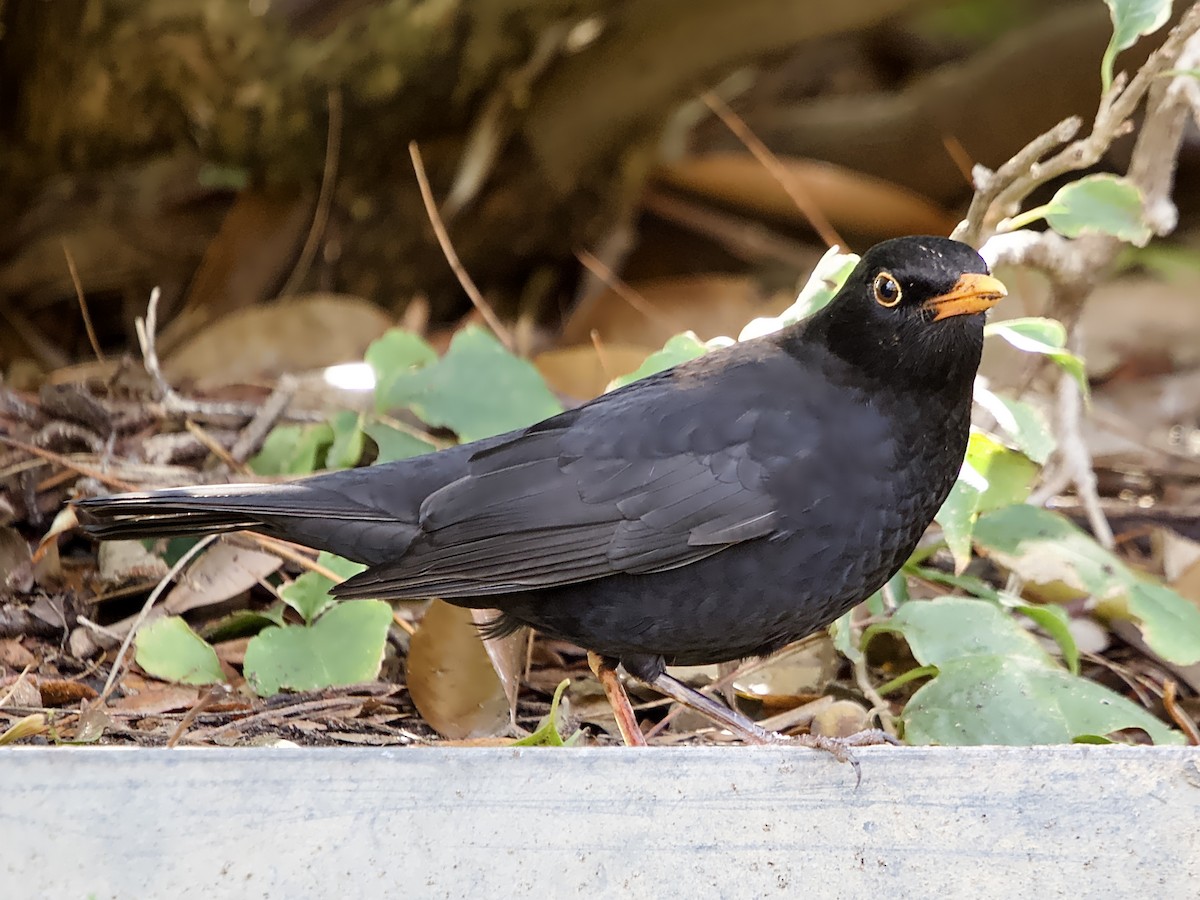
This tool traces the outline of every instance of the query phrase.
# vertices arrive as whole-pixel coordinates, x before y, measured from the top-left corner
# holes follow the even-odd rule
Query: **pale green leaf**
[[[1051,319],[1032,317],[991,323],[985,327],[985,336],[996,336],[1002,338],[1018,350],[1045,355],[1075,379],[1085,397],[1090,393],[1084,361],[1065,349],[1066,332],[1061,323]]]
[[[1027,505],[1018,505],[981,515],[974,528],[974,541],[986,556],[1004,568],[1017,573],[1025,582],[1045,587],[1057,585],[1080,594],[1092,596],[1099,603],[1098,612],[1108,617],[1128,619],[1137,623],[1150,647],[1170,662],[1186,665],[1200,661],[1200,611],[1179,594],[1133,571],[1091,537],[1057,513]]]
[[[364,428],[366,435],[374,441],[378,449],[378,453],[375,463],[379,464],[422,455],[436,451],[436,447],[407,432],[378,421],[367,422]]]
[[[975,389],[975,401],[992,415],[1000,429],[1009,436],[1020,450],[1035,463],[1044,465],[1055,448],[1056,442],[1047,420],[1041,409],[1028,403],[998,394],[977,385]]]
[[[818,262],[794,303],[777,317],[757,318],[748,323],[739,335],[739,340],[746,340],[773,332],[808,317],[828,304],[836,294],[861,258],[857,254],[843,253],[836,246],[829,249]]]
[[[332,417],[330,424],[333,434],[333,440],[326,454],[326,469],[345,469],[357,465],[361,459],[364,445],[363,415],[350,410],[345,410]]]
[[[364,361],[368,363],[374,372],[376,381],[374,395],[377,410],[384,411],[388,408],[390,395],[396,380],[437,361],[436,351],[418,335],[401,329],[391,329],[371,344],[364,353]]]
[[[384,408],[408,407],[430,426],[451,428],[464,443],[526,426],[561,412],[561,406],[531,362],[512,355],[492,334],[476,326],[468,326],[455,335],[443,359],[420,368],[393,373],[386,393],[381,395]]]
[[[282,600],[302,616],[306,623],[311,623],[336,601],[330,592],[336,583],[324,575],[314,571],[309,571],[300,576],[291,584],[280,589],[279,594]],[[318,564],[338,574],[344,580],[365,570],[365,566],[324,551],[317,558]]]
[[[371,681],[378,676],[392,615],[391,606],[375,599],[340,602],[310,626],[273,627],[265,629],[248,643],[244,661],[244,672],[251,687],[261,696],[270,696],[285,688],[304,691]]]
[[[1096,174],[1073,181],[1058,190],[1046,208],[1046,221],[1057,233],[1073,238],[1086,234],[1105,234],[1138,246],[1144,246],[1154,234],[1145,220],[1144,202],[1140,190],[1131,181],[1108,174]]]
[[[1105,0],[1113,25],[1113,34],[1102,58],[1101,73],[1103,90],[1108,91],[1112,84],[1116,57],[1119,52],[1130,47],[1141,37],[1152,33],[1160,28],[1168,21],[1171,12],[1172,0]]]
[[[608,391],[619,388],[687,361],[700,357],[707,352],[706,346],[691,332],[685,332],[671,337],[667,340],[662,349],[649,355],[643,363],[633,372],[614,379],[608,387]]]
[[[173,616],[152,621],[137,633],[135,658],[138,665],[152,676],[171,682],[196,685],[209,684],[226,681],[214,649],[189,627],[181,617]]]
[[[318,467],[326,449],[332,443],[334,436],[332,428],[326,423],[310,425],[277,425],[268,435],[260,452],[249,461],[250,468],[258,475],[304,475],[313,473]]]

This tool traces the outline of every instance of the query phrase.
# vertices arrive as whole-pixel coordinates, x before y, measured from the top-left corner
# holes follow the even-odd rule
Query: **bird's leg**
[[[647,678],[636,672],[632,673],[659,692],[673,700],[695,710],[733,733],[752,743],[759,744],[772,744],[789,743],[791,739],[778,733],[763,728],[752,720],[719,702],[688,686],[663,671]],[[626,662],[627,671],[630,665]]]
[[[601,684],[612,709],[620,732],[626,746],[646,746],[647,742],[639,726],[627,694],[616,673],[617,661],[589,651],[588,656],[589,665]]]
[[[628,671],[664,695],[697,711],[750,743],[782,745],[797,744],[828,752],[838,761],[850,764],[861,782],[861,769],[851,747],[885,743],[898,744],[898,740],[880,729],[867,730],[842,738],[808,734],[791,737],[765,729],[745,716],[689,687],[665,672],[661,661],[626,658],[623,662]]]

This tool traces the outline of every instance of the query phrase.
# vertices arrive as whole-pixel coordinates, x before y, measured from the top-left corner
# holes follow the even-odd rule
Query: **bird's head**
[[[984,312],[1007,294],[1004,284],[990,274],[983,258],[967,244],[941,237],[915,236],[884,241],[868,250],[829,305],[809,321],[805,336],[822,338],[834,353],[861,368],[896,381],[916,381],[937,384],[973,376],[978,366],[983,342]]]

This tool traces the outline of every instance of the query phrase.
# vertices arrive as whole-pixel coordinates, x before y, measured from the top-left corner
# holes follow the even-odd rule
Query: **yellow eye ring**
[[[902,296],[902,291],[898,282],[890,272],[881,272],[874,278],[873,287],[874,295],[878,304],[886,308],[891,308],[900,303]]]

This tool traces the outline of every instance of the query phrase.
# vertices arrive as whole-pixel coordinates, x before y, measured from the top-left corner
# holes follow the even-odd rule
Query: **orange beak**
[[[949,292],[931,299],[923,305],[923,309],[935,311],[934,321],[954,316],[972,314],[982,312],[990,308],[1007,295],[1007,289],[1001,281],[989,275],[969,273],[963,275]]]

